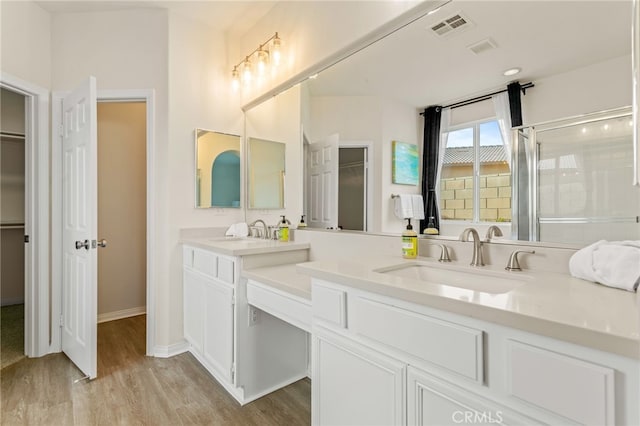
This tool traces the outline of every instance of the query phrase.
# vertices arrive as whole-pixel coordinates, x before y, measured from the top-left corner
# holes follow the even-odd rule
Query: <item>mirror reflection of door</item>
[[[209,208],[213,207],[224,208],[240,208],[240,136],[227,134],[200,129],[196,129],[196,151],[195,204],[197,208]]]

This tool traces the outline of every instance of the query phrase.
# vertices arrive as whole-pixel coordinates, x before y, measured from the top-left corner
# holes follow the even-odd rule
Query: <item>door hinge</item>
[[[59,320],[59,326],[61,329],[64,325],[64,321],[63,316],[61,313]]]
[[[232,383],[235,383],[236,364],[237,363],[234,363],[236,362],[232,363],[230,372],[231,378]]]
[[[63,137],[64,135],[64,126],[61,122],[58,126],[58,132],[60,137]]]
[[[29,235],[24,235],[24,243],[29,243]]]

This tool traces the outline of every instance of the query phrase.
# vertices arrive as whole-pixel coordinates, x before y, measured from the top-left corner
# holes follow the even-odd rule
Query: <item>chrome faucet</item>
[[[470,234],[473,238],[474,242],[472,259],[470,265],[473,266],[484,266],[483,258],[482,253],[482,243],[479,236],[477,231],[473,228],[467,228],[460,234],[460,241],[467,242]]]
[[[441,250],[440,256],[438,260],[440,262],[451,262],[451,260],[447,246],[443,244],[433,244],[438,246]]]
[[[488,228],[485,238],[485,241],[489,241],[494,237],[499,237],[503,236],[503,234],[501,230],[498,226],[494,225],[493,225]]]
[[[505,266],[505,270],[510,271],[521,271],[522,269],[519,263],[517,254],[518,255],[520,253],[524,253],[535,254],[535,250],[516,250],[511,254],[506,267]]]
[[[258,219],[249,224],[250,231],[252,229],[259,231],[259,228],[256,226],[259,222],[262,226],[262,234],[259,233],[255,236],[263,238],[268,238],[268,228],[265,222],[261,219]]]

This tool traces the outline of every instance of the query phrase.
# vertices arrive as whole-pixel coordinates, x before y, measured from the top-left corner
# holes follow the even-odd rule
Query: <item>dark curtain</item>
[[[438,167],[440,136],[441,113],[442,109],[440,106],[431,106],[426,108],[423,114],[424,118],[423,160],[422,183],[422,193],[424,198],[425,208],[425,219],[420,221],[420,228],[419,232],[422,233],[427,226],[430,217],[434,217],[434,222],[435,226],[439,231],[439,213],[436,195],[436,178]]]
[[[521,86],[519,82],[513,82],[508,85],[507,89],[509,101],[512,127],[522,126],[523,122],[522,118],[521,95]]]

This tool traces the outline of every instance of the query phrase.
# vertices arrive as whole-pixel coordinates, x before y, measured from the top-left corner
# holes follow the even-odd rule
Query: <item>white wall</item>
[[[631,58],[629,54],[606,61],[593,64],[588,66],[535,81],[535,86],[522,97],[523,114],[524,124],[529,125],[573,116],[631,105],[632,100],[631,69]]]
[[[383,24],[415,6],[420,1],[366,1],[293,1],[279,2],[250,30],[245,34],[233,37],[229,41],[229,49],[227,77],[230,81],[232,65],[237,63],[261,43],[278,31],[283,41],[282,48],[283,55],[282,64],[276,74],[269,80],[251,90],[245,90],[241,95],[244,104],[278,84],[299,73],[379,27]]]
[[[51,17],[47,12],[31,1],[1,1],[0,6],[0,69],[22,80],[46,89],[51,88]]]
[[[264,220],[269,225],[276,225],[280,215],[285,215],[293,224],[298,222],[303,209],[302,190],[302,150],[301,127],[301,93],[299,85],[294,87],[247,112],[246,117],[246,137],[251,138],[256,138],[285,143],[285,208],[274,210],[246,210],[246,222],[251,222],[259,218]]]

